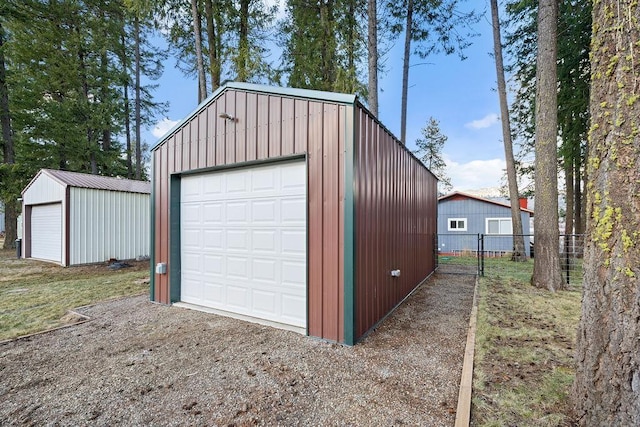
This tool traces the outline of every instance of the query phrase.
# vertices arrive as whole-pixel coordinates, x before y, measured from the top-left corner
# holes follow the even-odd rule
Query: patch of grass
[[[34,260],[16,259],[14,251],[0,251],[0,328],[0,340],[8,339],[60,326],[65,323],[63,316],[71,309],[109,299],[148,292],[148,284],[141,283],[141,279],[147,278],[149,274],[148,262],[142,263],[132,263],[134,267],[117,270],[108,270],[105,264],[66,268]]]
[[[541,426],[573,426],[569,396],[570,388],[574,377],[573,358],[577,327],[579,320],[581,291],[577,289],[552,293],[532,287],[528,284],[528,279],[518,281],[516,274],[509,277],[494,277],[481,279],[479,289],[478,321],[476,335],[476,354],[474,372],[474,395],[472,405],[472,425],[484,427],[514,425]]]

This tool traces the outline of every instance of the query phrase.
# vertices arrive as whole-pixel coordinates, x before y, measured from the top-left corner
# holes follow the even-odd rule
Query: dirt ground
[[[212,425],[233,426],[256,425],[396,425],[450,426],[454,424],[459,382],[475,277],[460,275],[435,275],[363,341],[353,347],[347,347],[260,325],[191,310],[150,303],[146,296],[111,301],[78,310],[93,320],[75,326],[0,345],[0,425]]]

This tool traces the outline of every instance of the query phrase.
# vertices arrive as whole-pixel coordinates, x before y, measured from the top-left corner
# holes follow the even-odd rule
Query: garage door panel
[[[282,243],[282,254],[303,257],[306,253],[306,232],[301,230],[296,230],[286,229],[281,231],[282,237],[281,241]]]
[[[249,302],[249,291],[246,286],[231,285],[226,286],[227,294],[226,305],[230,308],[234,308],[245,315],[248,312]]]
[[[210,304],[214,304],[220,307],[224,306],[224,287],[222,284],[214,282],[208,282],[203,285],[203,290],[202,299]]]
[[[201,300],[203,299],[202,292],[203,288],[200,284],[199,280],[190,279],[186,276],[182,281],[181,297],[184,301],[193,302]]]
[[[249,180],[250,176],[245,171],[239,170],[235,170],[237,171],[232,171],[226,174],[225,189],[227,194],[231,195],[241,193],[247,193],[249,190]]]
[[[184,229],[183,238],[184,244],[184,249],[189,250],[199,250],[202,246],[201,236],[201,232],[197,229]]]
[[[233,201],[233,202],[227,202],[225,211],[226,215],[226,224],[233,225],[248,225],[248,221],[249,217],[248,213],[249,209],[249,201]]]
[[[278,202],[277,200],[270,199],[262,200],[251,201],[251,219],[254,224],[267,225],[277,225],[279,209]]]
[[[245,229],[231,229],[226,231],[226,249],[231,252],[231,251],[236,252],[236,251],[245,252],[249,252],[249,230]]]
[[[255,259],[254,257],[252,265],[252,279],[256,281],[268,282],[270,284],[275,284],[277,279],[278,260],[274,259]]]
[[[307,207],[305,198],[291,198],[281,200],[281,222],[283,225],[298,226],[305,224],[306,220],[306,209]]]
[[[256,170],[251,173],[251,188],[252,192],[257,192],[272,191],[277,188],[278,176],[278,170],[273,168],[261,168],[263,169]]]
[[[188,181],[184,181],[181,186],[181,199],[183,202],[196,201],[201,201],[202,185],[202,181],[198,180],[190,180]]]
[[[278,231],[273,229],[255,229],[251,231],[251,251],[263,255],[267,254],[276,255],[277,247],[278,235]]]
[[[224,237],[225,233],[223,229],[219,228],[220,229],[198,229],[198,231],[203,237],[203,241],[201,245],[201,249],[206,250],[224,250]]]
[[[210,202],[202,205],[203,221],[204,225],[217,225],[219,226],[223,224],[224,214],[224,204],[221,202]]]
[[[208,200],[219,200],[222,196],[224,194],[223,189],[223,175],[211,174],[210,175],[206,175],[206,179],[198,179],[202,184],[202,195],[199,200],[205,201]]]
[[[223,264],[224,257],[220,255],[213,255],[205,254],[203,256],[204,260],[204,264],[202,270],[205,276],[216,276],[220,277],[224,275],[224,271]]]
[[[306,298],[296,295],[283,294],[281,300],[281,310],[283,318],[289,320],[290,323],[296,326],[304,327],[306,324],[300,321],[306,318]]]
[[[199,206],[201,220],[181,221],[182,256],[197,253],[202,255],[199,273],[192,268],[182,269],[182,301],[226,311],[301,327],[306,327],[306,170],[304,162],[254,167],[183,177],[182,181],[200,180],[200,200],[181,201],[182,209],[193,204]],[[206,192],[212,182],[216,182],[220,191]],[[184,287],[200,288],[194,291]]]
[[[62,262],[62,203],[56,203],[56,204],[32,206],[31,215],[31,257],[38,259],[53,261],[60,263]]]
[[[252,311],[262,313],[265,317],[270,318],[274,317],[278,313],[277,304],[277,292],[264,290],[253,290],[252,295]]]
[[[181,262],[181,269],[186,272],[191,272],[196,273],[201,271],[202,269],[201,259],[201,255],[197,253],[188,252],[184,251]]]
[[[191,203],[192,204],[185,204],[181,212],[181,220],[188,224],[197,224],[199,227],[200,221],[201,209],[199,204],[195,204]]]
[[[247,257],[227,256],[225,266],[226,264],[226,276],[230,279],[241,279],[245,280],[249,278],[249,261]]]
[[[305,263],[301,261],[297,262],[293,261],[282,261],[281,266],[281,281],[283,285],[291,285],[296,286],[303,290],[305,286],[306,280],[306,267]]]
[[[289,164],[291,165],[286,165],[281,168],[281,187],[284,193],[293,192],[297,194],[306,191],[306,171],[304,167],[299,167],[295,164]]]

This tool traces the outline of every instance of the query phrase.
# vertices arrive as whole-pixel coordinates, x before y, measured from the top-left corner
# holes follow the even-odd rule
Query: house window
[[[467,219],[465,218],[449,218],[448,221],[448,231],[467,231]]]
[[[512,218],[486,218],[486,234],[497,234],[508,235],[512,234]]]

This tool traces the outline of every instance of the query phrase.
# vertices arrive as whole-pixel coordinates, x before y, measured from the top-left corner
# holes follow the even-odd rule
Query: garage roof
[[[151,186],[150,182],[111,177],[100,176],[96,175],[58,170],[48,169],[41,169],[22,192],[24,193],[40,175],[45,174],[62,185],[65,186],[94,189],[135,193],[151,194]]]

